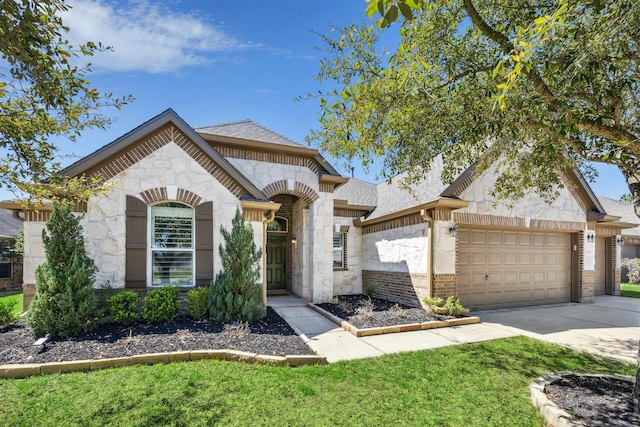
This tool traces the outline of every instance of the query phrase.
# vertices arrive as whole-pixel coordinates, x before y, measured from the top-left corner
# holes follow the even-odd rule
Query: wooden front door
[[[267,237],[266,253],[267,255],[267,267],[266,271],[267,277],[267,290],[279,290],[286,289],[286,236],[271,235]]]

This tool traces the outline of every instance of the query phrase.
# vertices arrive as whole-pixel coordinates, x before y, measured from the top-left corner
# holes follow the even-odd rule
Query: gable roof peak
[[[249,119],[244,120],[229,122],[194,128],[195,131],[201,134],[219,136],[223,136],[247,140],[258,141],[275,144],[297,147],[308,148],[303,145],[296,142],[285,136]]]

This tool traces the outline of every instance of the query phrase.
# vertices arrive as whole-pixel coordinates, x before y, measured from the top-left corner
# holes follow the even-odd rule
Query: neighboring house
[[[14,217],[13,211],[0,209],[0,292],[18,290],[20,290],[23,282],[22,273],[22,260],[18,258],[8,256],[9,252],[14,248],[16,238],[18,237],[19,231],[22,227],[22,221]]]
[[[435,161],[428,175],[409,192],[399,185],[399,177],[390,183],[373,184],[340,176],[313,148],[302,146],[249,120],[193,129],[170,109],[62,171],[69,176],[100,176],[111,185],[105,194],[93,196],[75,208],[86,213],[83,221],[87,251],[98,267],[97,287],[108,282],[114,287],[141,291],[170,283],[187,287],[209,284],[221,268],[218,247],[221,242],[220,226],[228,228],[237,207],[253,228],[256,244],[263,249],[262,280],[264,301],[270,293],[287,291],[313,302],[327,301],[337,294],[361,293],[366,285],[374,285],[378,296],[418,306],[424,296],[458,295],[464,305],[477,309],[572,301],[589,301],[599,293],[619,294],[620,248],[616,239],[627,225],[607,213],[578,172],[567,172],[559,198],[550,206],[531,194],[511,206],[490,196],[496,178],[490,171],[476,177],[471,167],[449,186],[441,183],[442,160]],[[50,212],[42,208],[39,213],[25,211],[25,291],[33,292],[35,268],[45,259],[40,237]],[[597,251],[598,240],[605,246],[604,255]]]
[[[623,229],[622,232],[623,245],[621,253],[621,258],[640,258],[640,219],[635,213],[633,204],[612,199],[605,197],[598,197],[606,211],[614,215],[620,216],[620,221],[630,224],[632,228]],[[628,282],[625,269],[623,269],[621,278],[622,282]]]

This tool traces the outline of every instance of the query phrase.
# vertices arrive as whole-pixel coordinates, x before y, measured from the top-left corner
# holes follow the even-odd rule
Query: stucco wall
[[[428,224],[424,223],[362,235],[362,269],[366,270],[428,274]]]

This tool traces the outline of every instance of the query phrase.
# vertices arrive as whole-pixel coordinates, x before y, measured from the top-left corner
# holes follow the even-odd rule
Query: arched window
[[[288,223],[287,219],[280,217],[275,217],[273,221],[267,224],[267,231],[278,232],[287,232],[288,230]]]
[[[151,286],[164,286],[168,285],[189,286],[194,284],[195,219],[194,209],[187,205],[177,202],[161,202],[150,207],[150,251]]]

